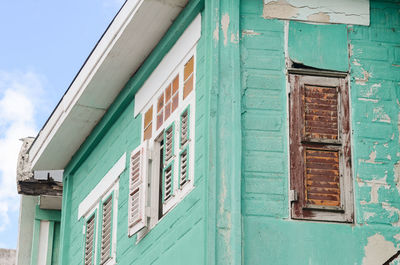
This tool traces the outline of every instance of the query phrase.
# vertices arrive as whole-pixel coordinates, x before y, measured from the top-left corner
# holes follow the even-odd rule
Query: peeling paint
[[[394,166],[394,182],[395,180],[397,190],[400,196],[400,161],[398,161]]]
[[[228,41],[228,29],[230,21],[230,18],[228,14],[224,14],[222,17],[221,22],[221,26],[224,36],[224,46],[226,46]]]
[[[287,1],[283,0],[279,0],[277,1],[273,1],[266,4],[264,4],[263,13],[263,17],[266,18],[285,18],[287,19],[292,18],[296,18],[298,14],[298,8],[295,7],[288,3]]]
[[[326,23],[335,23],[352,24],[369,25],[369,1],[365,0],[352,1],[342,0],[331,1],[329,0],[309,1],[307,2],[295,0],[264,0],[263,18],[275,18],[308,21]]]
[[[307,19],[311,21],[325,22],[327,22],[325,23],[330,22],[330,16],[327,14],[323,12],[317,12],[319,13],[315,13],[307,16]]]
[[[360,65],[359,60],[355,59],[353,61],[353,65],[360,66],[361,66],[361,63]],[[351,55],[350,54],[350,56],[351,56]]]
[[[247,35],[251,36],[260,35],[262,34],[258,32],[256,32],[253,30],[243,30],[242,33],[242,37]]]
[[[375,95],[378,91],[379,88],[381,88],[381,84],[380,83],[376,83],[371,85],[369,90],[365,93],[365,96],[368,97],[375,96]]]
[[[378,234],[373,235],[368,238],[368,242],[364,249],[365,251],[365,256],[364,256],[362,264],[365,265],[373,265],[382,264],[392,256],[398,251],[398,247],[397,249],[392,242],[385,240],[384,236],[381,236],[383,235],[376,233]]]
[[[370,163],[376,164],[375,160],[377,155],[376,156],[376,151],[372,151],[369,156],[370,159],[365,161],[365,162]]]
[[[398,117],[398,122],[397,127],[398,125],[399,138],[398,142],[400,145],[400,112],[399,110]]]
[[[215,41],[219,41],[219,25],[217,21],[216,26],[213,32],[213,38]]]
[[[362,85],[366,85],[369,79],[372,75],[364,69],[362,69],[362,71],[363,77],[361,78],[355,78],[356,82],[356,84]]]
[[[231,33],[231,43],[232,43],[236,44],[239,43],[239,38],[238,33],[234,34],[235,33]]]
[[[397,218],[395,222],[392,222],[392,226],[399,227],[400,227],[400,209],[397,208],[386,202],[382,202],[382,208],[390,212],[390,216],[388,217],[392,217],[396,215],[397,215]]]
[[[375,216],[376,214],[377,213],[369,212],[364,212],[364,220],[366,220],[366,221],[370,218]]]
[[[378,121],[387,123],[391,123],[391,120],[388,114],[386,114],[383,108],[384,107],[378,107],[373,109],[374,119],[373,117],[372,121]]]
[[[362,98],[358,98],[359,101],[366,101],[376,103],[379,101],[376,99]]]

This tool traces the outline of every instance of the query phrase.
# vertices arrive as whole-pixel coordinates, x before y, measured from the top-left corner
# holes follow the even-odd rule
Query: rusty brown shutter
[[[350,145],[349,124],[348,93],[345,78],[294,75],[290,75],[290,83],[291,87],[290,96],[290,154],[291,188],[297,196],[293,198],[292,207],[292,217],[300,219],[327,220],[336,220],[335,213],[339,215],[345,212],[344,177],[350,177],[351,173],[350,164]],[[350,219],[346,217],[346,222]]]

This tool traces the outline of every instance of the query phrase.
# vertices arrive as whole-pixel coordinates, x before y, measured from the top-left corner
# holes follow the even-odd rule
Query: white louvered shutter
[[[180,146],[181,148],[188,142],[189,138],[189,108],[187,108],[181,115],[181,129],[180,142]]]
[[[180,174],[179,183],[181,189],[188,180],[188,163],[189,165],[188,156],[188,149],[186,149],[180,153]]]
[[[102,231],[101,236],[102,234],[101,243],[101,249],[100,264],[104,264],[111,256],[111,247],[112,241],[111,243],[112,237],[112,216],[113,196],[111,196],[103,203],[102,224]]]
[[[181,115],[180,142],[180,146],[181,150],[179,160],[180,158],[180,166],[179,173],[180,171],[179,180],[179,186],[182,190],[182,188],[188,181],[189,171],[188,173],[189,159],[189,143],[189,109],[190,111],[189,106]]]
[[[146,194],[147,172],[148,166],[147,151],[148,141],[145,141],[131,153],[130,162],[129,194],[128,217],[128,230],[129,236],[133,235],[146,226],[146,218],[145,214],[146,202]]]
[[[174,139],[173,141],[174,133],[174,125],[171,125],[170,127],[166,129],[165,134],[165,162],[167,162],[167,164],[172,157],[173,155],[173,151]]]
[[[92,265],[93,263],[94,250],[95,242],[95,231],[96,219],[95,214],[93,214],[86,223],[85,245],[85,251],[84,264],[87,265]]]
[[[169,200],[172,196],[173,192],[172,187],[173,189],[172,183],[173,181],[172,176],[173,166],[171,165],[167,167],[164,172],[164,202]]]

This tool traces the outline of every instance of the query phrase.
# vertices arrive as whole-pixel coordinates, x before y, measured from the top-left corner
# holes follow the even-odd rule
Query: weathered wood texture
[[[292,218],[339,221],[352,221],[351,207],[346,207],[346,193],[351,185],[347,179],[351,178],[349,122],[348,97],[347,85],[344,78],[308,76],[304,75],[290,75],[290,82],[291,87],[290,96],[290,123],[291,189],[296,191],[298,199],[292,203]],[[347,202],[351,202],[348,197]]]

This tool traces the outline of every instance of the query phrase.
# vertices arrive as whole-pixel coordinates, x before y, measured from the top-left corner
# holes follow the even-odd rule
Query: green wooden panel
[[[305,64],[303,65],[307,66],[322,69],[341,71],[348,71],[349,67],[349,61],[347,37],[347,26],[342,24],[332,25],[321,25],[290,21],[289,25],[288,48],[290,59],[297,63]]]
[[[60,245],[60,222],[55,222],[54,225],[54,234],[53,241],[52,254],[52,258],[51,265],[58,265],[59,263]]]

